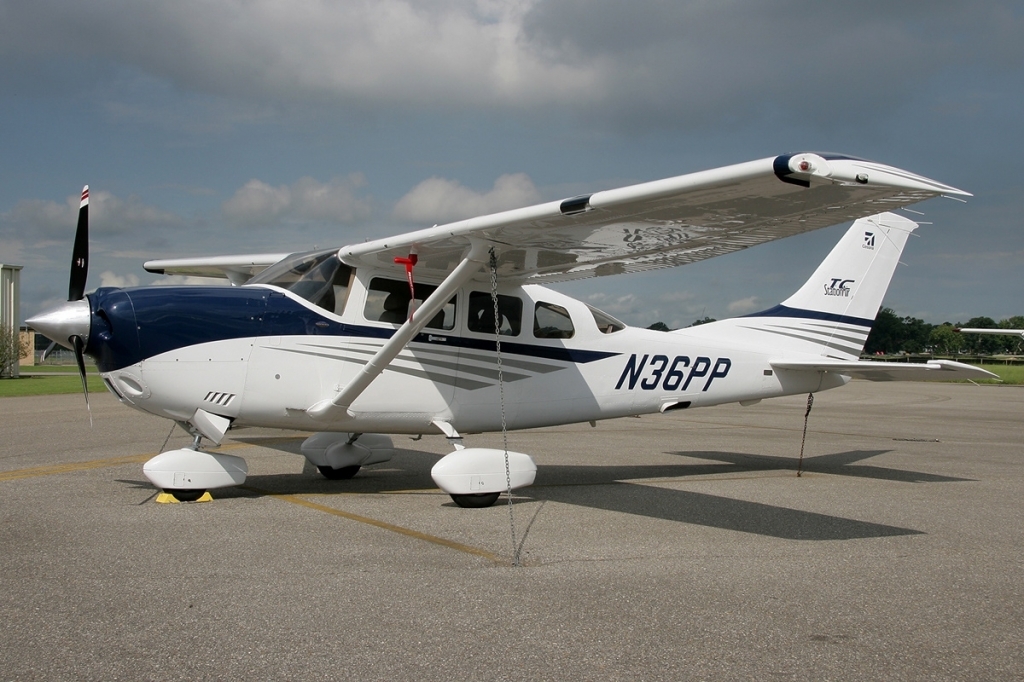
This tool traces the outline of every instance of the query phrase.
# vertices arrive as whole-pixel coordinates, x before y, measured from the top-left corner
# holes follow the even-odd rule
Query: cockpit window
[[[354,270],[340,261],[336,250],[297,253],[271,266],[249,281],[248,284],[270,284],[287,290],[334,314],[339,315],[343,312]]]
[[[610,334],[625,329],[625,324],[616,319],[604,312],[587,304],[587,306],[593,316],[598,329],[605,334]]]

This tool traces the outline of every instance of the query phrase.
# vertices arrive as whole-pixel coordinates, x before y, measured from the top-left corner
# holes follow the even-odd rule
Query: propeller
[[[73,250],[69,282],[68,301],[78,301],[83,299],[88,273],[89,247],[88,226],[89,188],[87,184],[82,191],[78,220]],[[91,426],[93,425],[84,357],[85,342],[81,335],[76,334],[69,337],[74,353],[81,380]]]
[[[78,221],[73,250],[70,277],[68,301],[75,301],[83,299],[88,272],[89,247],[88,240],[88,217],[89,189],[87,184],[82,191]]]
[[[77,229],[74,244],[69,282],[69,296],[67,302],[27,320],[28,324],[51,339],[74,352],[92,425],[92,419],[85,368],[84,353],[90,333],[91,323],[90,302],[83,300],[88,273],[89,248],[88,239],[88,217],[89,189],[87,184],[82,191]],[[49,347],[44,355],[49,353]]]

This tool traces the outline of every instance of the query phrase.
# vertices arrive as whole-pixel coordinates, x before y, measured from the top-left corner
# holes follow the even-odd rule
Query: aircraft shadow
[[[716,451],[676,451],[669,454],[700,461],[667,464],[592,466],[540,465],[535,486],[517,491],[517,498],[557,502],[596,509],[791,540],[843,540],[921,534],[917,530],[708,494],[641,484],[635,481],[774,471],[796,471],[796,458]],[[220,489],[214,497],[222,499],[294,494],[330,495],[347,494],[416,493],[437,494],[428,472],[439,455],[399,448],[390,462],[362,470],[353,480],[327,481],[307,462],[302,473],[251,475],[244,486]],[[914,483],[941,483],[973,480],[865,464],[861,463],[888,450],[859,450],[805,457],[803,467],[804,472]],[[302,437],[246,437],[233,440],[298,455]],[[144,488],[144,481],[122,481]]]
[[[543,487],[531,491],[532,497],[610,511],[790,540],[845,540],[921,534],[918,530],[875,523],[702,493],[664,488],[627,482],[617,482],[613,485],[596,488]]]
[[[804,458],[802,469],[806,472],[915,483],[966,482],[975,480],[870,465],[858,464],[864,460],[890,452],[889,450],[856,450]],[[713,451],[703,452],[690,452],[678,451],[670,454],[705,460],[717,460],[723,464],[694,464],[688,475],[713,474],[778,470],[797,470],[798,462],[796,458]]]
[[[541,465],[536,485],[516,492],[518,498],[562,503],[677,522],[793,540],[844,540],[921,534],[918,530],[702,493],[660,487],[634,482],[639,479],[684,479],[689,477],[779,470],[796,471],[797,461],[793,458],[715,451],[678,451],[671,454],[706,462],[641,465],[583,466]],[[219,490],[219,498],[291,494],[331,495],[335,494],[436,493],[428,472],[439,455],[397,448],[393,461],[363,470],[355,478],[345,481],[326,481],[308,463],[302,474],[251,475],[245,487]],[[805,458],[803,468],[806,472],[915,483],[940,483],[972,480],[864,464],[860,462],[884,454],[886,450],[862,451],[858,450]],[[298,454],[299,438],[248,438],[236,440]]]

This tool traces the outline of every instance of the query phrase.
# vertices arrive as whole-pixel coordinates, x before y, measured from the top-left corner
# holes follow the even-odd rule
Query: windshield
[[[249,281],[248,284],[269,284],[285,289],[326,310],[339,315],[343,312],[353,271],[351,267],[340,262],[335,249],[324,251],[307,252],[292,255],[271,266]]]

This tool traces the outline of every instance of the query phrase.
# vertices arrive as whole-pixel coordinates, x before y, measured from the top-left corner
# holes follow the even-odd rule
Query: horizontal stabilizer
[[[770,362],[772,369],[829,372],[874,381],[945,381],[991,379],[1000,379],[997,375],[973,365],[947,360],[932,360],[925,363],[904,363],[877,361],[832,361],[824,359],[802,361],[798,360],[774,361]]]

